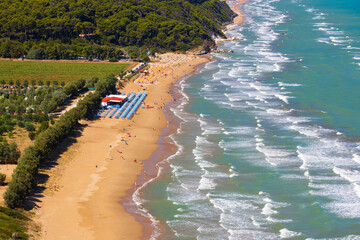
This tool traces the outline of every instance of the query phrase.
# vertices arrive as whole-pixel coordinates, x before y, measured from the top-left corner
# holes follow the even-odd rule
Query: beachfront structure
[[[139,107],[140,105],[144,100],[147,95],[147,94],[145,91],[143,94],[139,96],[138,100],[135,100],[134,102],[134,106],[129,112],[126,116],[127,119],[131,119]]]
[[[145,66],[145,63],[141,63],[136,66],[131,70],[133,72],[131,73],[135,73],[138,72],[141,68]]]
[[[128,97],[126,94],[121,94],[123,95],[109,95],[102,99],[101,106],[104,107],[108,108],[109,107],[121,107],[121,105],[127,101]]]
[[[131,119],[136,113],[138,109],[143,102],[147,95],[146,92],[130,93],[121,95],[109,95],[104,98],[101,103],[102,107],[97,114],[98,117],[106,118],[106,117],[110,118],[119,119],[119,118],[124,119]]]

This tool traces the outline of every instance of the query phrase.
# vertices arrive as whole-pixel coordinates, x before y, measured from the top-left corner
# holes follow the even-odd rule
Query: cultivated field
[[[90,79],[94,77],[102,78],[110,74],[117,74],[123,70],[128,68],[130,64],[126,63],[92,62],[64,61],[21,61],[15,60],[11,61],[7,60],[0,60],[0,80],[5,80],[7,83],[10,79],[14,81],[18,80],[22,81],[25,80],[32,81],[30,80],[55,81],[53,80],[67,82],[83,78],[88,78]]]

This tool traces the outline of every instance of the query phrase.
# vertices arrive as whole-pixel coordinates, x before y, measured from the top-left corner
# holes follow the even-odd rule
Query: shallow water
[[[222,48],[231,49],[234,53],[214,54],[215,61],[207,64],[198,75],[181,81],[177,86],[182,96],[182,104],[173,108],[173,112],[183,121],[178,132],[170,136],[179,147],[178,152],[167,159],[171,167],[163,169],[160,178],[148,184],[139,195],[142,199],[142,207],[158,220],[167,225],[174,232],[165,235],[164,239],[360,239],[360,94],[360,5],[359,1],[321,0],[251,0],[242,6],[247,17],[244,25],[232,28],[228,34],[244,40],[224,43]]]

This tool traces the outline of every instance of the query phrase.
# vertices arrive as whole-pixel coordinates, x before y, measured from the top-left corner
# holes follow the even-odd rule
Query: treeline
[[[82,39],[73,39],[68,43],[64,43],[61,39],[53,40],[52,39],[46,40],[30,40],[22,42],[17,40],[10,40],[9,38],[0,39],[0,57],[7,58],[18,58],[26,55],[27,58],[32,59],[53,59],[51,60],[68,59],[73,60],[79,58],[79,57],[104,59],[117,58],[121,57],[124,53],[118,46],[99,45]]]
[[[33,58],[66,59],[73,59],[79,56],[88,57],[107,58],[116,57],[121,53],[117,46],[146,46],[150,48],[157,48],[169,50],[186,50],[199,45],[206,41],[212,42],[211,35],[225,37],[220,28],[225,23],[230,22],[235,15],[225,1],[215,0],[190,1],[182,0],[105,0],[100,1],[92,0],[83,1],[73,0],[36,1],[32,0],[26,0],[0,1],[0,38],[4,38],[0,42],[0,57],[19,57],[25,54]]]
[[[47,159],[48,155],[61,141],[65,139],[72,130],[78,125],[78,121],[83,118],[91,118],[98,109],[100,105],[101,98],[107,94],[115,91],[115,85],[117,80],[114,76],[110,76],[96,82],[96,89],[95,93],[91,93],[78,103],[77,107],[70,110],[61,116],[59,120],[52,126],[48,128],[35,138],[34,145],[25,149],[24,153],[19,160],[17,167],[12,175],[12,179],[7,190],[4,195],[5,202],[8,207],[13,208],[21,206],[23,201],[37,183],[37,176],[39,165]]]

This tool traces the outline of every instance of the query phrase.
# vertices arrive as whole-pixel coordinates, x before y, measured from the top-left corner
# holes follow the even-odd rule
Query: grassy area
[[[111,74],[117,74],[121,71],[127,68],[130,65],[126,63],[117,63],[99,62],[95,63],[91,62],[71,62],[49,61],[12,61],[2,60],[0,63],[0,80],[4,80],[8,82],[10,80],[14,81],[19,80],[21,81],[26,80],[31,81],[31,80],[54,81],[54,80],[67,82],[83,78],[91,78],[96,77],[101,78]]]
[[[27,239],[28,235],[26,233],[27,229],[25,226],[29,220],[29,218],[27,217],[18,210],[14,210],[0,206],[0,239],[11,239],[12,234],[16,232],[18,234],[18,238],[16,239]]]

